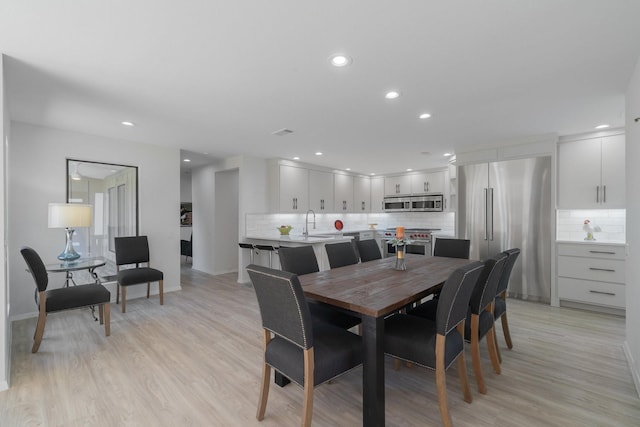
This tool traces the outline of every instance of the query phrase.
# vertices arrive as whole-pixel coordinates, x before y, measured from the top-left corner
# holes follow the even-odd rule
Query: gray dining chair
[[[349,265],[357,264],[359,261],[358,257],[351,242],[340,242],[342,243],[326,244],[325,248],[330,266],[330,268],[337,268]]]
[[[381,252],[378,243],[375,239],[366,239],[357,241],[357,246],[360,257],[361,262],[366,262],[383,258],[382,257]]]
[[[496,322],[500,318],[504,337],[508,348],[511,349],[513,348],[507,317],[507,310],[506,303],[507,291],[509,282],[513,268],[521,252],[520,248],[513,248],[502,252],[507,255],[507,258],[500,279],[494,304],[494,318]],[[502,362],[500,351],[496,341],[496,348],[499,361]]]
[[[262,322],[264,354],[259,402],[256,417],[260,422],[264,419],[269,390],[271,368],[281,372],[295,383],[303,387],[304,395],[301,425],[307,427],[311,425],[313,410],[314,387],[339,376],[362,364],[362,350],[361,337],[340,328],[323,323],[319,324],[313,322],[311,313],[298,278],[295,274],[252,264],[246,267],[257,297]]]
[[[436,238],[435,242],[433,255],[445,257],[469,259],[470,253],[470,240],[466,239],[440,238]]]
[[[436,370],[436,384],[440,413],[443,425],[451,427],[451,419],[447,402],[446,379],[446,370],[456,361],[465,401],[470,404],[472,400],[464,356],[464,326],[470,299],[473,291],[484,266],[482,262],[477,261],[468,264],[454,271],[443,285],[435,319],[431,320],[421,317],[398,313],[385,319],[384,332],[384,349],[385,353],[408,362]]]
[[[110,335],[110,293],[103,285],[94,283],[52,289],[48,289],[48,274],[45,266],[39,254],[33,249],[29,247],[22,247],[20,251],[36,284],[36,298],[39,314],[32,349],[32,354],[37,352],[43,338],[47,314],[67,310],[94,306],[98,306],[100,325],[104,324],[106,337]]]
[[[116,237],[114,240],[115,248],[117,289],[116,300],[116,304],[119,304],[120,290],[122,290],[122,313],[126,313],[126,288],[129,286],[147,283],[147,298],[150,298],[150,282],[159,282],[159,293],[160,305],[163,305],[163,272],[150,266],[150,258],[148,241],[147,236],[133,236],[131,237]],[[129,266],[123,269],[122,266]]]

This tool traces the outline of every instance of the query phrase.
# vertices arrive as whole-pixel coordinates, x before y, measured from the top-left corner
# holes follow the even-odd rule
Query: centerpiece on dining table
[[[405,227],[397,227],[396,229],[395,238],[389,241],[392,246],[396,248],[396,257],[395,270],[406,270],[405,256],[405,246],[412,243],[411,241],[405,237]]]

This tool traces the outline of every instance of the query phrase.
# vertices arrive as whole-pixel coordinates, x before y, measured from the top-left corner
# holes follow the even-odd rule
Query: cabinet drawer
[[[619,308],[625,309],[625,286],[621,284],[604,283],[595,281],[582,280],[567,278],[558,278],[558,295],[561,300],[569,300],[579,302]]]
[[[557,265],[558,276],[604,282],[612,282],[624,284],[625,280],[625,262],[621,260],[612,260],[592,258],[584,258],[565,256],[558,256],[558,267]]]
[[[558,255],[600,258],[611,259],[625,259],[625,246],[617,246],[598,244],[558,244]]]

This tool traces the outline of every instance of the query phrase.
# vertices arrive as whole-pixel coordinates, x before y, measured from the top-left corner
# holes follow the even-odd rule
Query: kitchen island
[[[283,236],[275,234],[266,234],[262,235],[256,234],[246,235],[243,240],[244,242],[265,245],[271,245],[275,247],[285,247],[312,246],[317,258],[320,271],[328,270],[330,267],[324,246],[327,244],[351,241],[354,237],[337,233],[315,234],[311,233],[308,237],[301,235],[295,235]],[[258,251],[254,261],[257,264],[269,266],[269,255],[263,251]],[[278,269],[280,268],[279,258],[277,252],[272,255],[272,267]]]

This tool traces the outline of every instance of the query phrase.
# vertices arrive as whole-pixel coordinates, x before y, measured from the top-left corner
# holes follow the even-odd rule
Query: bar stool
[[[269,267],[272,268],[272,255],[275,251],[277,254],[277,250],[280,248],[270,245],[264,245],[256,244],[255,247],[256,250],[261,250],[268,251],[269,255]]]
[[[255,247],[253,244],[249,243],[239,243],[239,247],[245,249],[249,249],[250,255],[250,264],[253,264],[254,262],[254,253]]]

